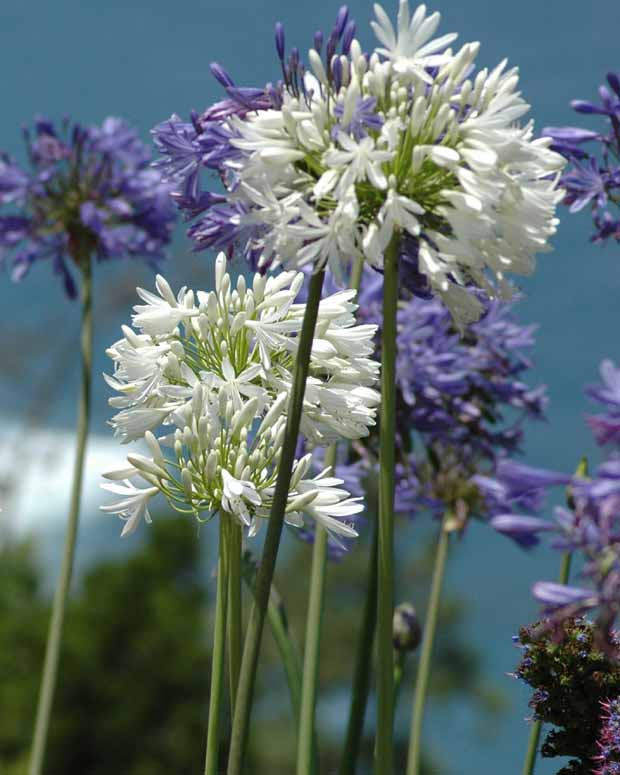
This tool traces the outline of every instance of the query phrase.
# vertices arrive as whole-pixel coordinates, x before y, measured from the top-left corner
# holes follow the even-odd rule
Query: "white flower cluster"
[[[375,5],[376,20],[372,25],[381,45],[367,58],[354,38],[346,55],[334,56],[328,69],[314,48],[307,56],[313,74],[307,72],[302,90],[283,89],[279,108],[252,111],[229,119],[233,145],[244,155],[231,163],[234,199],[247,214],[240,221],[261,226],[260,246],[264,263],[329,265],[336,277],[354,256],[363,255],[370,264],[381,268],[384,252],[396,229],[418,240],[417,257],[419,269],[450,308],[458,322],[469,322],[479,316],[479,302],[464,287],[472,284],[493,293],[510,291],[505,272],[528,274],[533,270],[535,253],[544,250],[556,227],[555,207],[563,196],[556,183],[565,160],[549,149],[549,138],[533,139],[533,123],[515,124],[529,109],[518,90],[518,69],[506,69],[506,63],[472,74],[479,43],[467,43],[457,51],[447,48],[457,35],[433,38],[441,17],[437,12],[427,17],[425,5],[419,6],[411,18],[406,0],[401,0],[396,31],[382,7]]]
[[[105,379],[120,394],[109,401],[120,410],[110,423],[124,442],[144,438],[153,456],[128,455],[128,465],[104,475],[114,482],[103,487],[121,496],[120,501],[103,509],[127,519],[123,534],[131,532],[148,513],[148,500],[160,491],[175,509],[203,520],[222,510],[237,517],[254,535],[262,518],[269,516],[286,422],[286,413],[305,305],[294,303],[304,280],[302,273],[286,272],[267,278],[257,274],[250,289],[241,275],[233,289],[223,253],[216,258],[216,291],[195,293],[184,288],[175,296],[164,278],[157,276],[157,295],[138,288],[144,304],[136,306],[133,323],[138,332],[123,326],[124,337],[107,350],[115,365],[114,376]],[[343,291],[323,299],[320,303],[301,426],[309,447],[328,444],[341,437],[355,439],[368,434],[380,396],[373,387],[378,375],[378,364],[370,358],[375,326],[355,325],[353,291]],[[312,460],[311,452],[295,462],[286,516],[290,524],[303,525],[303,514],[321,523],[334,535],[355,536],[355,530],[344,520],[363,508],[326,469],[318,477],[306,479]],[[165,433],[157,439],[153,432],[164,425]],[[167,456],[162,451],[162,445],[171,449]],[[148,486],[136,487],[136,479]]]

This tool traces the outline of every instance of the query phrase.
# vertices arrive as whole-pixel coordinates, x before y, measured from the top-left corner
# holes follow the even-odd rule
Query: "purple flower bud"
[[[332,74],[334,85],[336,92],[340,91],[342,84],[342,63],[339,57],[336,57],[333,64],[332,69]]]
[[[322,48],[323,42],[323,35],[322,31],[316,31],[314,34],[314,47],[317,52],[320,53]]]
[[[225,69],[222,66],[215,62],[212,62],[210,65],[211,72],[218,82],[225,88],[234,87],[234,83],[232,79]]]
[[[299,62],[299,51],[297,47],[293,47],[291,50],[290,58],[289,60],[292,71],[298,68]]]
[[[278,55],[280,61],[283,61],[284,57],[285,47],[285,38],[284,29],[283,25],[278,21],[275,26],[275,40],[276,48]]]
[[[616,94],[620,97],[620,78],[616,73],[611,72],[607,74],[607,80],[610,86]]]
[[[490,525],[499,532],[513,539],[517,544],[523,548],[531,548],[539,543],[538,533],[552,530],[554,526],[540,518],[522,515],[510,514],[504,514],[493,517],[490,521]]]
[[[581,100],[573,100],[570,104],[573,109],[578,113],[591,114],[597,114],[606,115],[608,111],[591,103],[587,101]]]
[[[599,134],[593,131],[576,127],[546,127],[541,132],[542,136],[550,137],[559,144],[569,143],[572,144],[577,144],[600,138]]]
[[[265,103],[265,90],[251,87],[236,87],[232,86],[227,88],[227,92],[231,98],[248,109],[254,109],[260,107],[267,107],[262,103]]]
[[[349,11],[347,6],[342,6],[339,10],[336,21],[335,25],[334,30],[338,39],[340,39],[343,33],[348,20]]]
[[[405,602],[397,606],[394,611],[393,618],[393,641],[394,647],[397,651],[404,652],[413,651],[417,649],[421,642],[422,638],[422,628],[415,608],[411,603]]]
[[[271,105],[274,109],[279,110],[282,106],[282,98],[281,94],[275,86],[270,82],[265,86],[265,91],[271,103]]]
[[[351,44],[354,38],[356,30],[356,23],[352,20],[348,22],[348,23],[344,31],[342,43],[342,53],[348,56],[350,49]]]
[[[331,69],[331,61],[335,53],[339,38],[335,30],[331,33],[327,42],[326,49],[326,59],[328,67]]]
[[[595,603],[595,596],[592,591],[583,588],[573,587],[553,582],[541,582],[534,583],[532,589],[532,593],[535,598],[544,605],[553,608],[561,607],[567,605],[572,605],[576,603]]]

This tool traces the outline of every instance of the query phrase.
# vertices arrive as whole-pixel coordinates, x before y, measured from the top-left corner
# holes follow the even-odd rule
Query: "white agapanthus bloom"
[[[227,514],[239,522],[251,538],[259,529],[262,521],[270,515],[286,421],[286,393],[282,393],[267,412],[261,409],[260,398],[241,399],[237,409],[230,395],[216,387],[197,382],[192,389],[191,400],[173,413],[174,430],[158,440],[149,430],[144,435],[152,456],[131,454],[120,468],[103,473],[112,482],[101,487],[121,497],[117,501],[102,507],[105,512],[118,514],[125,521],[122,536],[135,531],[143,519],[150,523],[149,501],[160,492],[177,512],[193,515],[202,523],[217,515]],[[362,499],[351,497],[348,491],[341,488],[342,480],[329,476],[328,468],[312,480],[305,477],[313,455],[309,453],[294,463],[285,521],[296,527],[307,526],[308,521],[322,525],[336,542],[358,535],[351,520],[363,510]]]
[[[120,500],[102,508],[127,520],[122,534],[132,533],[143,518],[149,522],[148,502],[161,492],[174,508],[203,520],[218,512],[230,513],[253,534],[270,513],[305,305],[295,301],[304,281],[303,273],[285,272],[267,278],[257,274],[250,289],[241,275],[234,288],[222,253],[217,257],[215,291],[195,293],[184,288],[175,296],[163,276],[156,277],[157,295],[138,289],[144,304],[136,306],[132,324],[139,330],[123,326],[124,337],[107,350],[114,363],[114,375],[105,377],[117,394],[109,402],[120,410],[110,422],[123,442],[145,439],[153,456],[128,455],[126,465],[105,475],[112,483],[103,487],[120,496]],[[368,434],[380,396],[373,386],[378,378],[378,364],[372,359],[375,325],[355,325],[353,291],[341,291],[320,301],[301,422],[307,448],[328,444],[340,438],[357,439]],[[355,534],[348,519],[363,509],[360,503],[339,487],[343,482],[327,475],[306,480],[312,453],[296,462],[289,494],[288,521],[301,526],[305,517],[323,524],[334,537]]]
[[[283,393],[291,392],[294,366],[306,304],[295,302],[304,281],[304,274],[290,271],[267,277],[256,274],[250,289],[241,275],[233,289],[224,254],[216,258],[216,288],[209,293],[182,288],[176,297],[163,277],[157,276],[157,295],[137,289],[145,304],[136,306],[133,324],[139,331],[123,326],[124,337],[106,351],[114,363],[114,374],[105,379],[118,394],[109,403],[120,410],[110,422],[124,443],[141,438],[147,430],[174,423],[174,413],[191,404],[197,384],[219,392],[238,411],[251,397],[257,400],[258,412],[267,412]],[[375,325],[355,325],[355,291],[340,291],[320,301],[300,431],[311,445],[326,445],[340,438],[355,439],[368,434],[380,396],[373,387],[378,377],[378,363],[372,359]]]
[[[557,223],[555,209],[563,194],[556,186],[564,159],[549,149],[550,138],[535,139],[532,123],[518,124],[529,108],[518,90],[518,71],[502,62],[495,69],[475,71],[478,42],[451,49],[455,34],[434,37],[440,21],[439,13],[428,14],[423,4],[411,15],[406,0],[401,0],[396,29],[381,6],[375,5],[376,22],[371,23],[380,44],[368,57],[340,24],[329,39],[325,58],[318,43],[309,51],[305,70],[295,52],[285,62],[283,37],[278,43],[286,81],[281,86],[250,90],[237,89],[220,66],[213,71],[229,92],[229,102],[217,104],[187,125],[176,116],[154,129],[164,174],[178,184],[177,200],[198,219],[189,231],[199,247],[227,244],[240,248],[250,260],[262,266],[328,264],[337,278],[357,254],[380,270],[384,252],[394,236],[401,239],[400,249],[434,292],[443,298],[461,325],[480,314],[476,296],[463,288],[483,288],[491,294],[508,293],[507,273],[528,274],[533,270],[535,253],[546,250]],[[200,166],[218,169],[228,191],[224,197],[199,191]],[[177,308],[175,316],[188,314]]]

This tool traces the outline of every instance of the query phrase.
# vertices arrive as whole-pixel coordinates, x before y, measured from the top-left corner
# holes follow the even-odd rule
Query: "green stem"
[[[268,608],[268,621],[281,658],[286,677],[296,727],[298,728],[301,711],[302,677],[302,668],[301,659],[289,632],[285,613],[279,596],[273,588]]]
[[[394,675],[395,713],[397,708],[404,674],[407,652],[403,651],[397,651],[395,658]]]
[[[376,746],[376,775],[393,775],[393,729],[394,701],[392,625],[394,602],[394,518],[396,402],[395,366],[396,354],[398,283],[398,252],[400,241],[399,233],[395,232],[384,254],[383,317],[382,342],[379,472],[378,592],[377,597],[377,667],[378,712]]]
[[[354,261],[352,265],[349,281],[349,287],[359,292],[365,264],[363,256],[358,256]]]
[[[315,717],[319,664],[320,645],[323,613],[325,579],[327,559],[327,531],[317,523],[315,527],[307,621],[306,626],[302,688],[297,755],[297,775],[311,775],[313,768],[313,743],[315,739]],[[337,447],[334,443],[327,451],[325,457],[325,466],[335,468]]]
[[[229,682],[231,715],[234,712],[234,707],[239,678],[242,647],[242,604],[241,581],[242,537],[242,527],[235,519],[230,518],[227,533],[227,538],[229,562],[228,573],[228,610],[227,614]]]
[[[82,271],[82,315],[80,345],[81,349],[81,382],[78,413],[77,444],[66,536],[60,573],[54,597],[39,695],[29,769],[29,775],[41,775],[43,767],[58,670],[65,614],[73,567],[78,527],[84,466],[89,423],[92,363],[92,282],[90,256],[85,254],[80,264]]]
[[[302,677],[302,666],[298,648],[289,630],[286,612],[282,599],[274,585],[272,585],[268,607],[267,618],[285,673],[294,720],[295,727],[298,731],[301,711]],[[251,592],[254,593],[255,572],[250,565],[245,564],[243,573],[244,579],[250,588]],[[315,733],[313,739],[313,772],[315,772],[318,759],[318,745]]]
[[[526,754],[522,771],[523,775],[533,775],[536,761],[542,728],[542,722],[539,718],[532,725],[530,732]],[[569,580],[572,558],[572,552],[565,552],[562,557],[559,579],[559,584],[567,584]]]
[[[212,661],[210,695],[205,766],[205,775],[217,775],[219,771],[218,766],[220,742],[220,713],[222,702],[225,667],[226,626],[228,586],[228,566],[227,527],[226,523],[230,518],[228,514],[220,513],[219,556],[217,574],[217,586]]]
[[[442,524],[436,553],[427,612],[424,625],[422,649],[416,677],[414,706],[413,710],[407,768],[407,775],[419,775],[421,763],[422,726],[430,676],[430,671],[442,589],[449,543],[449,534],[445,529],[445,518]]]
[[[261,562],[256,581],[255,601],[252,607],[247,628],[232,729],[227,775],[241,775],[244,761],[258,659],[278,549],[283,526],[303,404],[311,351],[323,284],[324,270],[320,270],[311,277],[297,355],[292,391],[289,402],[286,429],[281,454],[272,507],[268,524]]]
[[[378,523],[375,519],[367,578],[367,589],[358,643],[345,745],[338,775],[355,775],[363,734],[365,716],[369,693],[372,670],[372,656],[377,614],[377,565]]]

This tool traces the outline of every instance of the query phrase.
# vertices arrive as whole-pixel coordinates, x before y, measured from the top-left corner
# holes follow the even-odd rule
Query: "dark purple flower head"
[[[0,203],[13,210],[0,215],[0,260],[11,265],[13,278],[20,281],[36,261],[50,258],[55,272],[61,276],[68,296],[76,296],[77,287],[70,268],[72,262],[79,265],[94,255],[99,260],[126,257],[143,257],[153,262],[163,257],[163,250],[170,241],[175,219],[168,187],[157,172],[150,168],[150,153],[134,130],[121,119],[109,117],[99,126],[85,128],[65,120],[60,132],[49,119],[37,118],[33,132],[25,130],[30,167],[27,171],[4,155],[0,157]]]
[[[620,775],[620,697],[601,701],[600,732],[597,741],[597,755],[593,758],[597,765],[592,775]]]

